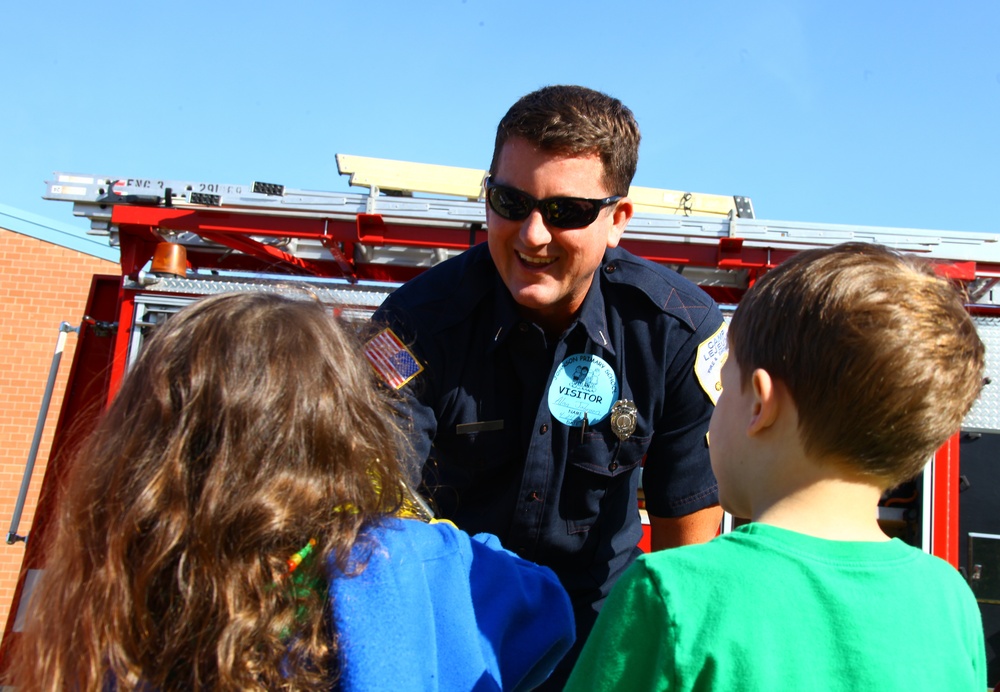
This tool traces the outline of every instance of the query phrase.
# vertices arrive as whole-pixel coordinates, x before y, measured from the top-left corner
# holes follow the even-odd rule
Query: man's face
[[[606,249],[616,246],[632,213],[631,201],[624,199],[603,209],[592,225],[575,229],[560,229],[549,226],[536,208],[524,221],[513,221],[502,218],[487,205],[488,243],[491,256],[508,290],[529,318],[548,330],[561,331],[569,325],[582,303]],[[512,138],[503,145],[493,182],[516,188],[538,199],[562,196],[602,199],[612,195],[603,182],[604,169],[598,153],[568,157],[543,151],[521,138]]]
[[[741,370],[731,350],[721,370],[722,391],[713,413],[709,428],[709,449],[712,468],[719,485],[720,503],[725,510],[738,517],[750,518],[750,507],[739,491],[745,486],[740,477],[747,472],[747,461],[744,455],[747,429],[752,405],[752,388],[748,385],[745,392],[741,387]]]

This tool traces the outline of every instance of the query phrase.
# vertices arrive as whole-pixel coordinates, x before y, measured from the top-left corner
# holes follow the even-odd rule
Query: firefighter
[[[499,124],[489,177],[485,182],[488,241],[428,270],[390,295],[373,319],[387,328],[367,350],[385,382],[400,392],[403,417],[411,421],[412,470],[440,513],[468,530],[492,532],[519,555],[553,568],[573,599],[579,637],[584,638],[613,583],[636,556],[642,528],[636,502],[641,472],[654,549],[707,540],[716,534],[721,516],[705,438],[726,343],[720,310],[703,291],[674,272],[617,248],[634,209],[627,193],[636,168],[640,133],[633,115],[619,100],[581,86],[552,86],[526,95],[511,107]]]

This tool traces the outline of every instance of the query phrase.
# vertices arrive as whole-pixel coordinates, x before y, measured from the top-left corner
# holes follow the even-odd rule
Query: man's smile
[[[547,266],[555,262],[557,258],[549,257],[537,257],[529,256],[519,252],[516,252],[518,258],[525,264],[535,267],[542,267]]]

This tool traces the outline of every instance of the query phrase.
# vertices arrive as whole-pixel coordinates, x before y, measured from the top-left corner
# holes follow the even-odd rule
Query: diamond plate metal
[[[390,283],[360,282],[352,284],[346,281],[318,279],[314,277],[247,278],[243,277],[203,279],[161,276],[148,278],[149,284],[141,284],[127,281],[125,288],[151,293],[164,293],[200,296],[234,292],[308,293],[317,297],[321,302],[342,307],[367,309],[372,313],[398,285]]]
[[[963,424],[963,430],[974,432],[1000,432],[1000,317],[973,316],[981,339],[986,347],[986,370],[985,377],[993,383],[984,385],[980,397],[968,414]]]
[[[226,293],[262,292],[290,295],[309,295],[338,310],[340,317],[348,322],[360,323],[369,320],[377,308],[399,284],[374,282],[360,282],[352,284],[343,280],[293,277],[221,276],[212,279],[146,275],[142,282],[125,281],[125,288],[138,291],[134,297],[135,307],[127,361],[131,368],[151,330],[163,323],[183,307],[205,296]]]

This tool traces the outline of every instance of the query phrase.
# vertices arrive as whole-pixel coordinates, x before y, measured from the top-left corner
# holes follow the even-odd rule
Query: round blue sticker
[[[567,426],[578,427],[582,426],[586,414],[587,425],[593,425],[608,415],[619,394],[619,389],[616,375],[610,365],[600,357],[589,354],[576,354],[566,358],[557,368],[548,392],[548,405],[552,416]]]

